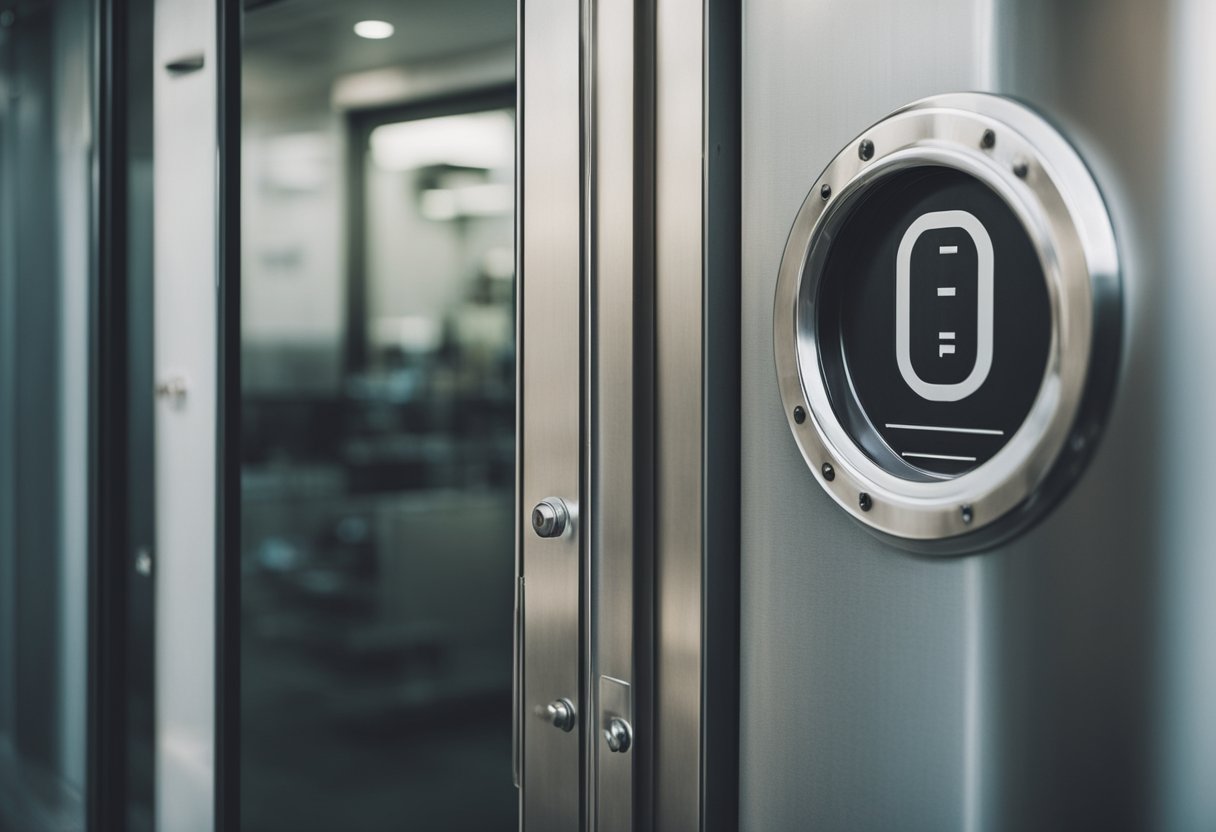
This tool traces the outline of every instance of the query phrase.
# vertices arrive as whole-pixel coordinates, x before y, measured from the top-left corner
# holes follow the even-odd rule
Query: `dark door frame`
[[[217,385],[216,559],[215,664],[215,762],[214,815],[216,832],[240,830],[240,761],[241,685],[240,681],[241,455],[241,268],[241,115],[242,105],[241,60],[243,10],[241,0],[217,0],[217,87],[218,210]]]

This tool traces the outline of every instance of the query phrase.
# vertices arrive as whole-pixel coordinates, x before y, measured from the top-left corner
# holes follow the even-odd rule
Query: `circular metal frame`
[[[833,499],[871,529],[915,550],[936,554],[955,554],[995,544],[1040,516],[1079,475],[1100,434],[1116,378],[1122,313],[1118,255],[1112,225],[1096,183],[1072,146],[1038,115],[1014,101],[994,95],[970,93],[938,96],[913,103],[872,126],[841,151],[812,186],[794,222],[782,259],[775,298],[774,341],[777,376],[787,420],[807,464]],[[922,166],[942,166],[971,174],[996,192],[1014,211],[1034,245],[1046,279],[1052,319],[1052,334],[1043,381],[1028,416],[1002,449],[977,468],[951,479],[899,477],[879,465],[856,444],[834,412],[822,373],[816,325],[820,278],[832,241],[864,194],[890,174]]]

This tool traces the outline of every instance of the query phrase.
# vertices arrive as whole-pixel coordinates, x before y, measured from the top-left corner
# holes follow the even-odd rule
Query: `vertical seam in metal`
[[[523,418],[524,414],[523,379],[524,322],[523,285],[523,195],[524,172],[523,168],[524,78],[524,17],[526,0],[518,0],[516,12],[516,88],[514,221],[515,225],[515,405],[515,515],[514,519],[515,565],[514,579],[516,624],[514,645],[513,708],[513,762],[515,786],[519,792],[517,816],[519,830],[524,826],[523,773],[523,606],[525,587],[523,573],[523,523]]]
[[[634,820],[639,832],[648,832],[653,828],[657,733],[654,722],[656,691],[656,608],[656,481],[655,298],[655,98],[656,78],[655,68],[656,6],[654,0],[635,0],[635,113],[634,204],[635,221],[634,278],[635,316],[634,343],[635,423],[643,428],[635,433],[634,452],[635,523],[634,626],[635,732],[641,740],[636,744]]]
[[[737,823],[738,628],[739,394],[739,241],[740,237],[738,176],[740,80],[739,46],[740,3],[736,0],[702,0],[702,223],[701,236],[702,312],[702,433],[701,468],[702,601],[701,610],[702,655],[700,825],[702,829],[732,829]],[[728,808],[733,817],[722,817]]]
[[[705,741],[708,724],[706,719],[708,698],[707,603],[709,586],[708,537],[707,511],[709,507],[709,494],[707,472],[709,422],[707,361],[708,351],[709,292],[706,256],[709,206],[708,201],[710,155],[708,151],[709,91],[708,51],[710,32],[708,9],[711,0],[701,0],[700,8],[701,20],[700,60],[701,64],[700,151],[701,164],[699,266],[701,284],[700,327],[700,393],[701,445],[698,463],[698,482],[700,502],[700,608],[699,612],[700,642],[700,683],[698,761],[698,829],[705,830],[707,762],[705,756]]]
[[[580,507],[583,553],[582,564],[583,694],[584,780],[584,822],[586,830],[595,830],[597,746],[596,727],[598,723],[598,686],[594,684],[597,664],[594,639],[597,615],[595,602],[597,585],[594,560],[599,554],[594,549],[594,528],[598,521],[594,505],[593,475],[598,449],[595,429],[597,364],[595,358],[597,335],[595,308],[597,273],[595,262],[598,240],[595,233],[596,217],[595,205],[596,121],[595,22],[596,0],[580,0],[581,30],[580,72],[581,80],[580,122],[581,126],[583,239],[581,249],[583,269],[581,315],[583,360],[581,378],[583,444]]]

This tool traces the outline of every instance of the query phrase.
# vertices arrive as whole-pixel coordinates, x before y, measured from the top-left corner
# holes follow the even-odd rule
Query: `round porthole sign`
[[[774,346],[780,392],[791,429],[808,466],[833,499],[872,530],[922,552],[949,554],[979,549],[1012,535],[1042,515],[1080,474],[1098,439],[1114,389],[1120,345],[1121,296],[1117,250],[1109,215],[1089,170],[1068,141],[1036,113],[1009,99],[984,94],[952,94],[919,101],[888,116],[843,149],[815,182],[794,222],[781,262],[775,301]]]

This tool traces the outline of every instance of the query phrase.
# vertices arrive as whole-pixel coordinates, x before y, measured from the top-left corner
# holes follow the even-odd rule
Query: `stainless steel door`
[[[653,9],[642,3],[529,0],[521,5],[520,111],[520,459],[517,729],[522,828],[529,830],[624,830],[652,828],[655,805],[652,776],[658,739],[652,642],[654,630],[654,410]],[[672,616],[672,634],[686,637],[689,620],[695,631],[680,646],[697,648],[700,609],[693,603]],[[684,202],[691,223],[698,223],[701,201]],[[695,784],[696,706],[691,715]],[[554,527],[555,515],[565,513],[565,528]],[[699,52],[689,66],[699,78]],[[690,683],[699,696],[695,665]]]
[[[522,828],[529,830],[730,829],[736,821],[737,701],[737,546],[738,132],[738,5],[734,2],[529,0],[522,5],[520,278],[520,678],[517,714],[521,747]],[[530,519],[547,535],[558,501],[564,501],[570,523],[560,537],[540,536]]]
[[[1204,322],[1211,310],[1211,224],[1211,155],[1198,142],[1214,125],[1214,98],[1201,86],[1214,70],[1204,40],[1216,24],[1206,3],[1081,2],[792,3],[758,0],[745,5],[743,35],[742,549],[740,820],[743,829],[1207,829],[1216,824],[1216,804],[1200,782],[1216,760],[1212,713],[1211,603],[1211,513],[1199,505],[1213,487],[1210,378],[1216,363],[1216,347]],[[1014,95],[1056,124],[1086,158],[1110,208],[1120,251],[1126,304],[1122,375],[1105,437],[1087,473],[1047,519],[1023,536],[994,550],[956,559],[924,559],[878,540],[833,503],[816,483],[789,434],[778,393],[772,348],[773,296],[783,246],[800,202],[840,146],[891,111],[924,96],[970,90]]]

